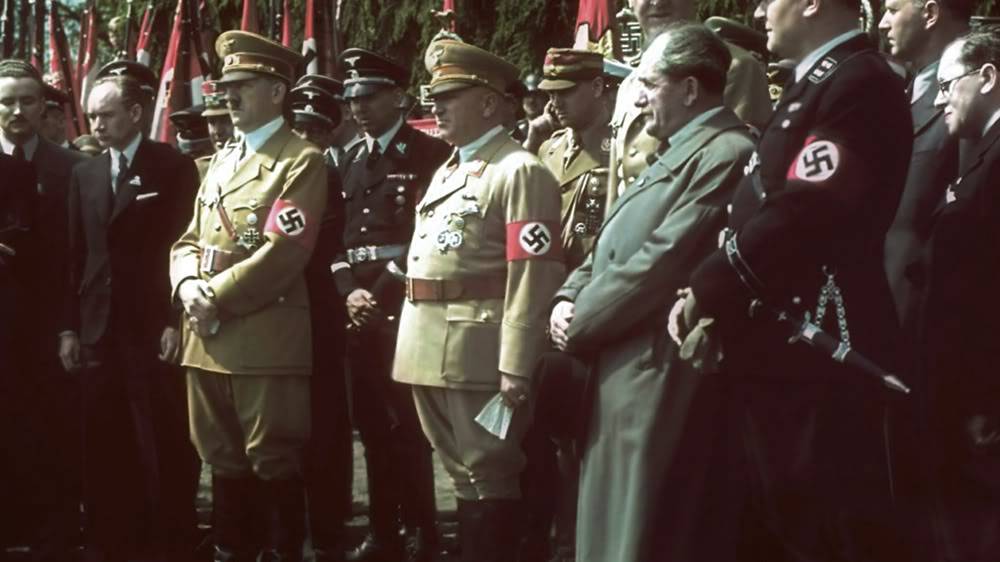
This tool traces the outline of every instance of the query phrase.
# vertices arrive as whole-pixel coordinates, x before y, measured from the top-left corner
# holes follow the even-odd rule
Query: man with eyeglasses
[[[927,369],[928,392],[926,416],[929,433],[924,443],[931,461],[928,484],[935,500],[934,526],[937,537],[934,560],[960,560],[966,562],[985,562],[1000,559],[1000,384],[996,368],[996,342],[1000,334],[1000,304],[995,287],[1000,271],[1000,251],[995,243],[1000,237],[1000,208],[997,204],[997,189],[1000,178],[1000,27],[992,26],[967,34],[945,48],[937,73],[938,93],[936,104],[943,109],[943,119],[949,134],[971,143],[958,172],[936,203],[924,265],[929,283],[923,312],[922,333],[917,361]]]
[[[316,243],[327,194],[327,170],[321,151],[293,133],[282,113],[301,55],[265,38],[242,30],[220,34],[215,47],[224,64],[219,82],[241,139],[215,155],[200,188],[189,228],[174,245],[169,260],[174,300],[184,308],[182,363],[187,369],[191,438],[203,461],[212,466],[213,482],[215,561],[260,560],[301,561],[304,536],[305,501],[300,457],[310,431],[310,376],[312,369],[310,306],[304,271]]]
[[[700,318],[717,321],[733,403],[729,406],[747,481],[744,548],[768,560],[824,561],[837,560],[909,560],[894,503],[892,447],[887,445],[888,398],[882,386],[854,368],[788,339],[795,334],[774,311],[782,310],[807,319],[893,373],[899,364],[898,323],[883,266],[883,242],[903,189],[911,148],[912,130],[903,85],[858,26],[858,0],[764,0],[757,8],[756,17],[765,19],[768,51],[795,62],[794,81],[785,90],[734,195],[728,231],[720,248],[694,268],[682,315],[675,305],[676,339],[681,341]]]

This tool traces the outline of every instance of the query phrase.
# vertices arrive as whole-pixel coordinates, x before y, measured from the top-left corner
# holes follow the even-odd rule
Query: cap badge
[[[430,59],[433,66],[437,66],[444,54],[444,46],[439,45],[431,52]]]
[[[347,65],[352,67],[356,65],[357,60],[361,58],[360,55],[358,56],[346,57],[344,60]]]

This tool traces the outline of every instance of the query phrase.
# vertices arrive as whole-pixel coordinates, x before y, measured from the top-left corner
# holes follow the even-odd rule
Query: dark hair
[[[991,63],[1000,68],[1000,25],[993,25],[978,29],[977,31],[971,32],[960,38],[963,42],[959,55],[959,62],[971,69],[977,69],[985,64]]]
[[[725,88],[726,78],[732,58],[728,48],[718,36],[701,23],[681,22],[668,26],[650,45],[649,50],[659,49],[659,59],[653,64],[656,72],[670,76],[679,77],[693,76],[708,93],[721,94]]]
[[[129,108],[137,104],[142,108],[144,115],[148,110],[153,99],[138,80],[129,76],[123,75],[104,76],[95,82],[94,87],[105,84],[113,84],[117,87],[120,94],[121,100],[125,107]]]
[[[44,89],[44,85],[41,74],[34,66],[20,59],[5,59],[0,62],[0,78],[17,78],[15,79],[27,78],[32,79],[37,82],[40,89]]]

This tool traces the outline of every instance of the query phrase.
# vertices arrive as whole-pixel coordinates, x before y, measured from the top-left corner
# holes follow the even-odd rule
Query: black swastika
[[[521,236],[522,245],[530,252],[537,255],[546,251],[551,241],[551,238],[546,228],[539,224],[535,224],[523,234]]]
[[[293,236],[305,229],[305,219],[297,208],[290,208],[279,213],[277,218],[282,231],[287,234]]]
[[[836,165],[830,152],[830,147],[827,143],[816,144],[816,147],[808,151],[802,155],[801,161],[805,169],[805,178],[811,178],[819,175],[826,174],[835,170]]]

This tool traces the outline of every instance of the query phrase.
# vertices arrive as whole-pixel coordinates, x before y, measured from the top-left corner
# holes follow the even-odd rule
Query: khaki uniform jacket
[[[558,239],[560,201],[557,183],[541,162],[502,131],[482,146],[470,160],[456,166],[454,158],[436,172],[422,201],[418,204],[415,228],[408,259],[408,276],[419,279],[505,278],[506,292],[498,299],[404,302],[392,378],[403,383],[470,390],[497,390],[501,372],[522,377],[530,377],[538,356],[544,350],[548,303],[564,276]],[[529,251],[537,255],[521,260]]]
[[[309,374],[311,369],[311,339],[308,297],[303,272],[312,251],[327,199],[327,168],[321,152],[311,144],[296,137],[285,124],[257,151],[236,165],[238,144],[215,155],[199,191],[191,224],[172,249],[170,273],[174,296],[181,282],[189,278],[206,279],[214,292],[222,324],[217,334],[202,339],[184,323],[182,362],[183,366],[230,374]],[[236,263],[207,271],[206,248],[231,252]]]
[[[562,202],[561,213],[561,237],[567,269],[571,270],[580,265],[592,247],[597,233],[603,223],[608,181],[608,150],[602,150],[599,154],[594,154],[582,147],[564,168],[566,153],[570,148],[573,131],[567,128],[557,132],[539,148],[539,156],[556,178],[560,186]],[[610,138],[603,148],[610,149]]]
[[[640,109],[634,106],[641,87],[634,72],[621,83],[612,120],[613,139],[610,157],[609,198],[609,205],[649,166],[649,156],[655,153],[659,142],[646,134]],[[772,110],[766,73],[762,65],[747,51],[726,41],[732,57],[724,93],[724,104],[735,112],[741,120],[759,129],[763,128],[771,116]]]

